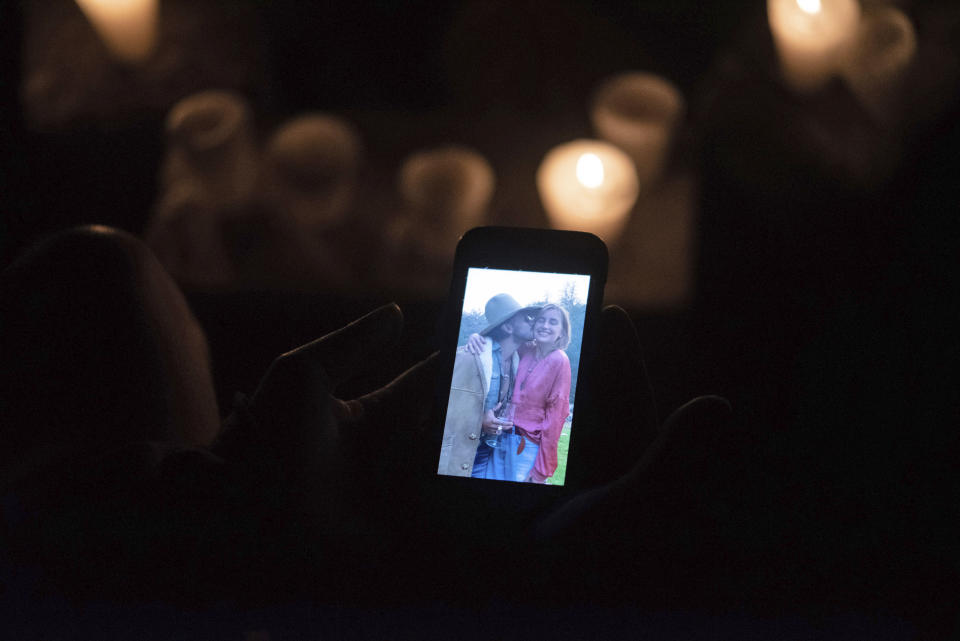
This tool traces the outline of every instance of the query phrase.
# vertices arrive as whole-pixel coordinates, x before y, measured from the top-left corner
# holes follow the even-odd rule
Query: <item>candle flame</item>
[[[820,0],[796,0],[798,5],[800,9],[809,14],[816,14],[820,12],[822,7]]]
[[[592,153],[584,153],[578,158],[576,166],[576,174],[577,178],[581,184],[588,188],[596,188],[603,184],[604,178],[604,172],[603,163],[597,155]]]

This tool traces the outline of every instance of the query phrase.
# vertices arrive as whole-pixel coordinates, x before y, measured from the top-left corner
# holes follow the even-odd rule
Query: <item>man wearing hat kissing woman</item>
[[[540,307],[522,307],[510,294],[500,293],[490,298],[485,305],[485,315],[488,325],[480,334],[493,339],[486,342],[480,355],[472,355],[463,347],[458,348],[455,359],[438,470],[439,474],[467,477],[482,475],[498,436],[505,430],[512,429],[512,423],[495,418],[495,412],[504,401],[509,401],[519,362],[517,350],[520,345],[533,339],[533,322]]]

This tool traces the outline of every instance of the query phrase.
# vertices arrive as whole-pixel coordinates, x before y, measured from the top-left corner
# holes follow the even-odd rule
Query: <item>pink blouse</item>
[[[566,418],[569,412],[569,399],[571,383],[571,368],[568,356],[563,350],[553,350],[541,361],[537,362],[536,349],[523,346],[520,350],[520,360],[512,398],[516,405],[514,421],[532,441],[539,444],[540,448],[531,475],[533,481],[541,483],[554,473],[558,464],[557,445]]]

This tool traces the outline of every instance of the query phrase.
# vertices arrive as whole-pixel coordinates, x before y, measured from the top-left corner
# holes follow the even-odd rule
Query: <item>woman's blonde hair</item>
[[[554,346],[557,349],[565,350],[569,345],[571,341],[571,322],[568,312],[561,306],[554,304],[547,304],[538,312],[537,317],[538,318],[551,309],[559,311],[561,319],[562,334],[556,340]]]

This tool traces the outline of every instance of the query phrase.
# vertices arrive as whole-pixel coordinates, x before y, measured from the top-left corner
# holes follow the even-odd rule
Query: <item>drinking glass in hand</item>
[[[513,424],[516,406],[512,401],[502,401],[500,408],[496,413],[497,418],[505,422],[509,422],[510,425],[504,425],[503,428],[505,431],[513,429]]]
[[[503,426],[503,431],[512,429],[513,418],[515,408],[513,403],[509,401],[503,401],[495,412],[495,417],[502,421],[509,421],[510,426]],[[499,433],[494,435],[485,435],[484,441],[489,447],[494,448],[498,447],[502,434]]]

